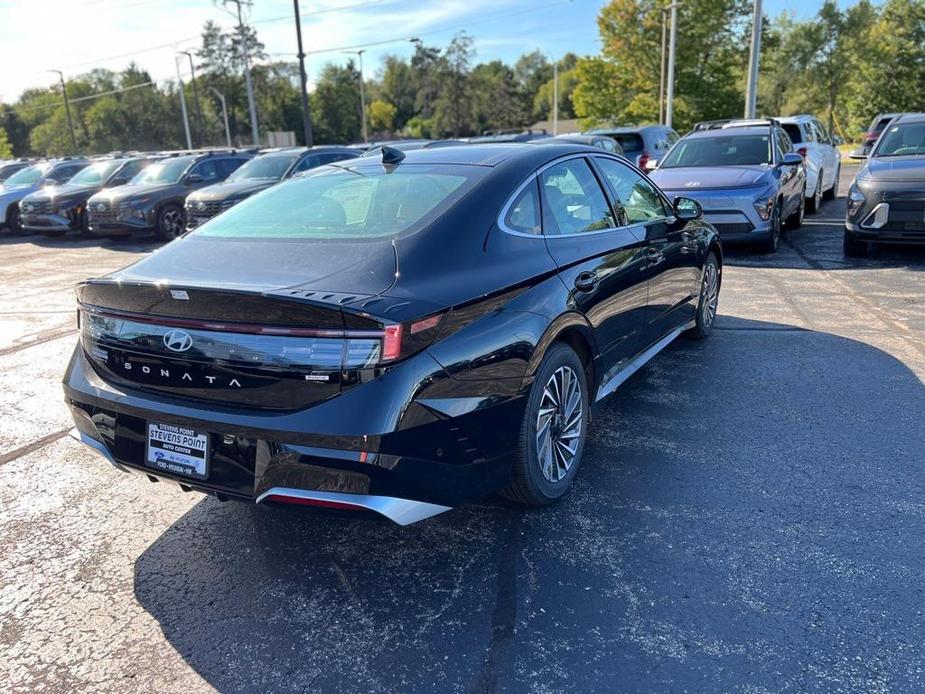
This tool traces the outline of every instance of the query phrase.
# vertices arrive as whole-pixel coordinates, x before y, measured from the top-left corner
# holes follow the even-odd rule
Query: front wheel
[[[720,272],[718,260],[715,254],[711,250],[704,264],[702,285],[695,320],[695,325],[685,333],[688,337],[699,340],[705,339],[711,334],[718,309],[718,301],[720,286]]]
[[[548,351],[537,372],[528,397],[510,483],[501,492],[503,496],[522,504],[536,506],[552,503],[565,494],[573,482],[582,458],[589,417],[589,396],[584,367],[576,352],[564,343],[556,343]]]
[[[172,205],[167,205],[161,209],[158,214],[155,235],[159,240],[168,242],[173,240],[183,233],[185,224],[182,211],[179,207]]]
[[[21,211],[18,204],[15,204],[10,206],[7,213],[7,225],[11,232],[16,235],[24,235],[25,231],[22,222]]]
[[[763,241],[757,243],[756,248],[757,252],[765,254],[775,253],[778,248],[782,232],[782,212],[780,199],[773,208],[770,223],[770,234],[768,238]]]

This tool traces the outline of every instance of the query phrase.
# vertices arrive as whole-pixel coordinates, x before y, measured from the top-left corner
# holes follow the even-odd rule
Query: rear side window
[[[206,182],[218,180],[219,176],[215,160],[210,159],[199,162],[191,171],[190,174],[196,174],[202,177],[202,181]]]
[[[627,220],[629,224],[642,223],[667,216],[667,211],[661,197],[650,182],[628,167],[612,159],[600,157],[596,157],[595,161],[600,168],[615,197],[622,207]]]
[[[512,230],[529,234],[538,234],[542,231],[540,216],[538,190],[534,179],[517,197],[509,209],[504,219],[504,225]]]
[[[198,228],[193,234],[202,237],[241,237],[267,239],[307,239],[356,240],[393,237],[418,231],[460,199],[486,173],[484,168],[471,166],[403,165],[389,171],[375,164],[366,164],[348,169],[324,169],[291,179],[256,196],[245,200]]]
[[[217,166],[219,175],[222,179],[226,178],[244,164],[246,160],[237,158],[225,158],[217,161]]]
[[[795,123],[782,124],[783,129],[785,130],[793,143],[799,143],[803,141],[800,126]]]
[[[608,202],[597,180],[585,159],[575,158],[549,167],[540,174],[543,203],[543,231],[549,235],[558,235],[579,233],[614,228],[616,224]]]
[[[631,133],[627,133],[625,134],[616,134],[612,136],[621,146],[624,152],[641,152],[644,148],[644,143],[643,139],[639,134]]]

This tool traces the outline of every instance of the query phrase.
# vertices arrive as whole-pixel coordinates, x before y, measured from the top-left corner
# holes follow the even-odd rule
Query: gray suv
[[[643,171],[653,169],[680,138],[677,132],[668,126],[660,125],[651,125],[647,126],[636,126],[601,128],[591,130],[584,133],[586,135],[605,135],[615,139],[623,150],[623,155]]]
[[[83,159],[65,159],[42,161],[22,169],[5,180],[0,190],[0,219],[15,235],[24,233],[20,206],[23,199],[29,194],[46,187],[60,186],[70,180],[74,175],[87,166],[89,162]]]

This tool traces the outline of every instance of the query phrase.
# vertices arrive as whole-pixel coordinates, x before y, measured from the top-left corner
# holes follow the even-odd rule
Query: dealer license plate
[[[161,471],[206,480],[208,470],[209,436],[191,429],[170,424],[148,423],[148,432],[145,464]]]

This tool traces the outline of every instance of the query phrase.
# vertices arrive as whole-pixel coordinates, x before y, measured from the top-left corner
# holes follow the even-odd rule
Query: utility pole
[[[205,146],[205,136],[201,106],[196,82],[193,55],[191,51],[178,51],[182,54],[184,54],[188,57],[191,71],[191,83],[194,99],[194,104],[196,109],[198,140],[200,146]]]
[[[345,53],[357,55],[359,59],[359,85],[362,123],[362,133],[364,143],[368,143],[367,119],[365,105],[364,77],[363,76],[363,55],[366,51],[362,49],[357,51],[346,51]]]
[[[247,35],[245,31],[245,26],[243,20],[242,5],[251,5],[250,0],[222,0],[223,4],[234,3],[237,9],[238,29],[241,41],[242,58],[244,63],[246,87],[248,99],[253,143],[255,146],[259,146],[259,134],[256,109],[249,57],[248,48],[246,42]]]
[[[209,88],[218,98],[221,104],[225,130],[226,142],[228,148],[232,148],[232,142],[230,132],[227,108],[226,100],[224,95],[214,87],[209,86]]]
[[[553,64],[553,136],[558,135],[559,98],[558,79],[558,61],[554,61]]]
[[[71,146],[71,153],[76,153],[77,149],[75,136],[71,114],[69,106],[69,99],[67,94],[65,81],[63,76],[63,72],[59,70],[49,70],[59,75],[60,82],[65,108]]]
[[[669,52],[668,55],[666,109],[665,120],[665,125],[671,128],[673,120],[674,79],[675,71],[677,28],[677,13],[678,3],[674,3],[669,7],[670,12]]]
[[[186,141],[187,145],[187,149],[192,150],[192,144],[185,97],[184,86],[181,76],[179,65],[179,58],[175,54],[175,66],[177,75],[181,108]]]
[[[303,116],[303,126],[305,145],[310,148],[313,144],[313,137],[310,108],[307,84],[307,77],[305,65],[305,55],[303,48],[300,13],[299,0],[293,0],[297,37],[298,55],[300,74],[301,97]]]
[[[661,13],[662,24],[661,43],[660,75],[659,94],[659,124],[665,124],[665,96],[664,92],[667,30],[667,8],[662,8]]]
[[[749,67],[744,118],[755,118],[757,101],[757,86],[760,57],[762,22],[763,18],[762,11],[762,0],[754,0],[754,8],[752,34],[749,62]]]

